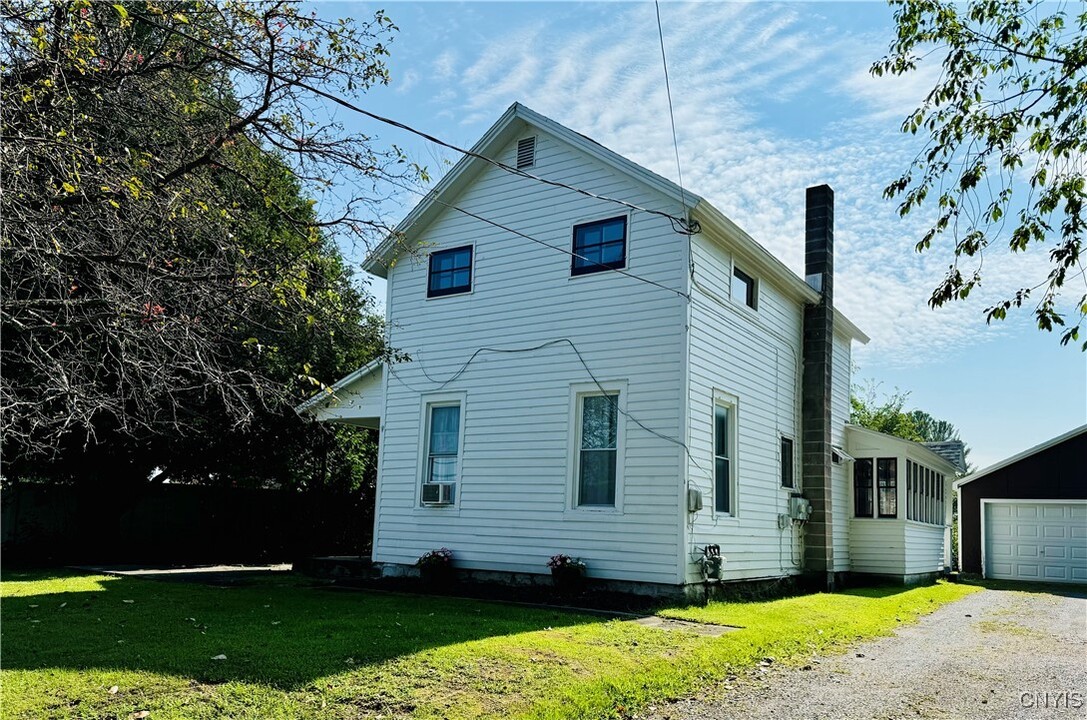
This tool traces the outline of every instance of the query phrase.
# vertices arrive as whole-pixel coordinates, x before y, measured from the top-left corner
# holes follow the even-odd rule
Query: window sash
[[[732,291],[733,300],[739,301],[752,309],[757,309],[757,301],[756,282],[754,278],[739,268],[734,266],[733,270]]]
[[[923,490],[924,494],[923,515],[923,521],[927,523],[931,522],[931,473],[930,469],[926,467],[924,470],[924,479]]]
[[[905,489],[906,505],[906,519],[910,520],[913,519],[913,512],[914,506],[912,498],[913,481],[912,474],[913,463],[907,458],[905,468],[905,477],[906,485]]]
[[[627,217],[618,217],[574,226],[572,255],[571,274],[576,275],[626,267]]]
[[[732,512],[732,472],[733,444],[732,431],[735,420],[734,415],[734,405],[715,403],[714,410],[713,434],[714,450],[714,483],[715,511],[728,514]]]
[[[469,291],[472,287],[472,269],[473,249],[472,245],[434,252],[430,253],[427,292],[428,297],[433,297]]]
[[[920,497],[921,499],[920,489],[921,469],[919,465],[914,462],[912,471],[913,479],[913,489],[912,493],[913,503],[913,515],[912,519],[916,521],[920,521]]]
[[[873,513],[873,460],[869,458],[855,460],[854,466],[854,501],[855,517],[872,517]]]
[[[604,395],[592,394],[580,396],[578,403],[578,482],[577,505],[582,506],[596,506],[611,507],[615,506],[616,490],[618,432],[618,393]]]
[[[455,483],[458,479],[459,463],[461,406],[457,404],[429,406],[427,436],[427,461],[425,473],[425,482],[434,482]]]
[[[878,511],[879,518],[896,518],[898,514],[897,489],[897,458],[878,458],[877,463]]]
[[[791,438],[781,437],[781,481],[782,487],[791,488],[795,488],[793,448],[793,441]]]

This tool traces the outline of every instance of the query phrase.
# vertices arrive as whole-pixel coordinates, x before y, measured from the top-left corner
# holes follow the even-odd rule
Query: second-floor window
[[[757,281],[750,275],[738,267],[734,266],[733,270],[732,287],[732,296],[735,301],[742,303],[754,310],[757,310],[758,301],[757,298]]]
[[[433,297],[468,292],[472,290],[472,268],[473,246],[465,246],[446,250],[437,251],[430,254],[427,293],[427,297]]]
[[[572,275],[578,275],[626,267],[626,235],[627,221],[626,217],[616,217],[611,219],[576,225],[573,234],[573,255],[571,271]]]

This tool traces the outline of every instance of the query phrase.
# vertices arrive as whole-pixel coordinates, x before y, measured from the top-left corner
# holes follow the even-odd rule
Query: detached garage
[[[1087,583],[1087,424],[954,483],[959,496],[959,554],[961,570],[987,578],[1044,582]]]

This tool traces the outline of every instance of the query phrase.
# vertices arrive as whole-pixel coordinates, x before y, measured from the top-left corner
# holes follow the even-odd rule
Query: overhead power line
[[[608,391],[592,370],[579,349],[571,339],[565,337],[546,341],[535,346],[520,348],[507,348],[481,347],[475,350],[463,364],[450,376],[445,381],[431,378],[424,368],[420,368],[429,381],[438,384],[436,388],[427,389],[427,392],[439,392],[462,376],[477,357],[484,353],[515,354],[535,352],[558,345],[566,345],[573,351],[583,368],[602,395],[608,399],[618,413],[626,417],[647,433],[682,448],[690,462],[707,477],[711,478],[708,472],[691,453],[687,444],[681,440],[651,428],[619,405],[614,391]],[[393,378],[410,391],[420,394],[424,391],[413,387],[402,379],[390,364],[389,369]]]
[[[686,207],[685,195],[676,128],[670,85],[661,18],[659,1],[655,0],[656,17],[660,44],[667,99],[676,161],[678,178],[682,205]]]
[[[138,17],[141,21],[194,43],[217,55],[238,65],[296,87],[304,89],[347,109],[422,138],[430,142],[470,157],[478,159],[506,172],[552,186],[575,192],[594,199],[614,203],[631,209],[666,218],[681,228],[677,232],[688,234],[694,233],[686,218],[677,217],[665,212],[648,208],[620,199],[598,194],[575,186],[541,177],[467,149],[463,148],[401,122],[369,111],[337,95],[300,80],[287,77],[271,69],[251,63],[230,52],[175,28],[161,23],[142,13],[130,11],[130,15]],[[328,69],[334,69],[320,63],[316,63]]]
[[[441,200],[435,197],[433,201],[440,205],[491,226],[551,249],[607,270],[662,289],[689,301],[691,296],[684,292],[655,281],[630,272],[624,269],[609,266],[567,249],[547,242],[458,206]],[[419,195],[427,195],[422,191],[394,181],[389,181],[395,186]]]

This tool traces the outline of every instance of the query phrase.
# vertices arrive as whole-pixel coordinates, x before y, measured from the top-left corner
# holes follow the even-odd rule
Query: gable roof
[[[678,204],[714,236],[723,239],[745,259],[799,302],[816,303],[821,296],[777,258],[702,197],[607,148],[593,140],[515,101],[470,150],[473,155],[464,155],[422,199],[395,228],[393,232],[368,255],[362,266],[365,271],[382,278],[386,277],[400,251],[412,245],[416,239],[476,177],[490,165],[474,155],[494,159],[497,153],[531,126],[537,128],[593,158],[606,166],[647,186]],[[870,338],[835,308],[833,321],[851,337],[866,345]]]
[[[967,476],[955,482],[955,487],[959,487],[991,474],[1029,457],[1042,452],[1087,432],[1087,423],[1028,449]]]

